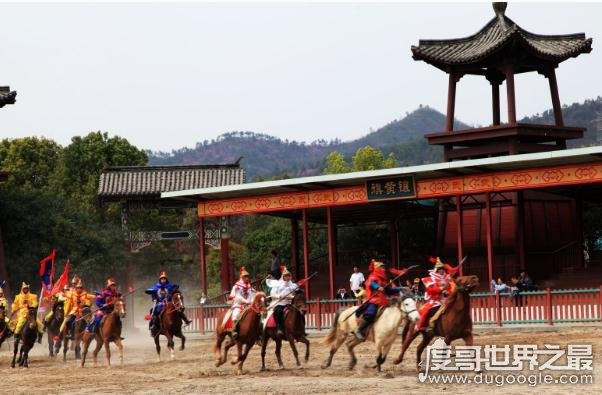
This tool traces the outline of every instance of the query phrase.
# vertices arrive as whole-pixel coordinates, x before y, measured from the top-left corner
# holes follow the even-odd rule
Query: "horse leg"
[[[267,345],[269,339],[266,333],[267,329],[266,329],[262,335],[261,344],[261,354],[262,364],[261,371],[265,371],[266,370],[265,363],[265,357]]]
[[[416,368],[417,366],[417,371],[420,371],[421,365],[421,358],[423,350],[424,350],[429,343],[433,336],[429,336],[424,333],[422,335],[423,337],[421,343],[418,345],[417,350],[417,363]]]
[[[109,368],[111,367],[110,360],[111,355],[110,348],[110,344],[109,340],[104,340],[103,343],[105,349],[105,353],[107,365],[108,369]]]
[[[186,338],[182,332],[177,333],[175,336],[181,339],[181,345],[180,350],[184,350],[185,346],[185,344]]]
[[[402,347],[400,353],[393,363],[396,365],[401,363],[403,359],[404,355],[406,351],[417,336],[418,336],[419,332],[415,331],[413,325],[410,324],[409,332],[407,335],[405,339],[402,343]]]
[[[231,364],[233,365],[239,362],[242,354],[242,350],[243,344],[240,342],[236,342],[237,350],[237,355],[231,360]]]
[[[411,326],[410,323],[409,319],[405,318],[404,320],[404,324],[402,332],[402,344],[406,339]]]
[[[19,344],[19,338],[15,338],[14,344],[13,357],[11,365],[12,368],[15,368],[15,364],[17,352],[18,352]]]
[[[337,336],[334,342],[331,346],[329,354],[326,361],[321,366],[322,370],[327,368],[331,365],[334,355],[346,339],[346,333],[345,335]]]
[[[308,362],[310,353],[309,347],[309,343],[310,344],[308,339],[304,337],[301,337],[298,341],[305,344],[306,350],[304,360],[306,362]]]
[[[119,352],[120,366],[123,366],[124,360],[124,348],[121,340],[119,336],[114,342],[118,348]]]
[[[223,349],[222,354],[220,361],[220,365],[226,362],[227,360],[227,356],[229,349],[235,345],[237,343],[230,337],[229,336],[227,342],[225,345]]]
[[[282,369],[284,369],[284,367],[281,356],[281,351],[282,341],[281,337],[276,337],[275,342],[276,340],[276,348],[275,352],[279,366]]]
[[[95,348],[93,352],[93,366],[96,367],[98,366],[98,354],[103,345],[103,341],[101,337],[99,336],[95,336],[95,342],[96,340]]]
[[[59,339],[53,343],[55,348],[54,350],[55,356],[58,356],[61,348],[62,340],[60,332],[59,335]]]
[[[63,362],[66,362],[66,356],[68,349],[69,343],[69,339],[65,336],[64,340],[63,341]]]
[[[225,337],[225,335],[226,334],[217,332],[216,335],[216,342],[214,346],[214,355],[216,360],[215,365],[216,367],[220,366],[223,362],[221,362],[221,346],[223,341]]]
[[[473,337],[472,333],[470,333],[461,339],[465,340],[464,341],[466,346],[472,346],[473,344]]]
[[[351,358],[348,368],[349,370],[353,370],[353,369],[357,363],[357,359],[355,355],[354,350],[355,346],[360,343],[362,342],[355,337],[351,337],[346,343],[348,352]]]
[[[294,356],[296,361],[297,367],[301,367],[301,364],[299,360],[297,348],[296,348],[294,336],[291,334],[290,333],[287,337]]]
[[[174,360],[175,358],[174,350],[175,344],[172,335],[168,333],[166,336],[168,341],[167,345],[170,351],[170,356],[171,360]]]
[[[82,344],[83,342],[83,354],[81,357],[81,365],[80,365],[83,369],[85,362],[85,361],[90,343],[91,343],[92,335],[88,333],[85,333],[83,337]]]
[[[156,345],[157,357],[157,362],[160,362],[161,360],[160,349],[161,351],[160,342],[160,335],[158,335],[154,337],[155,347]]]
[[[240,357],[239,356],[238,369],[237,374],[242,374],[243,372],[243,365],[250,350],[253,346],[254,343],[249,343],[251,344],[245,344],[245,348],[244,351]]]
[[[20,348],[19,354],[19,358],[18,363],[20,367],[22,367],[24,363],[25,342],[26,341],[23,341]]]
[[[50,328],[48,328],[47,336],[48,342],[49,357],[54,357],[53,350],[54,343],[52,334]]]

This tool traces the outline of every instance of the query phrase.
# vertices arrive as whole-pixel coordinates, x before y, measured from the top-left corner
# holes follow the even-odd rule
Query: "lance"
[[[94,314],[98,311],[102,309],[115,303],[115,300],[108,303],[103,304],[100,308],[98,308],[95,310],[83,315],[75,320],[75,322],[79,321],[92,314]],[[133,289],[121,295],[121,297],[124,297],[132,294],[136,292],[137,290],[138,289]]]
[[[392,284],[407,273],[408,272],[413,269],[419,267],[419,265],[412,265],[404,270],[404,271],[397,276],[391,280],[383,287],[382,286],[383,289]],[[358,305],[358,309],[367,304],[370,300],[381,292],[383,292],[379,290],[376,290],[374,294],[373,294],[359,306]],[[345,321],[355,314],[355,311],[349,315],[344,319],[341,321],[343,322]]]
[[[275,307],[278,303],[286,298],[297,290],[297,288],[293,290],[292,290],[285,295],[272,302],[270,306],[267,307],[267,311]],[[297,284],[299,287],[304,285],[306,283],[312,278],[318,274],[318,272],[314,272],[313,274],[306,278],[298,282],[301,284]]]
[[[232,291],[226,291],[216,296],[210,298],[206,298],[205,302],[201,304],[207,304],[207,302],[224,297],[225,296],[231,292]],[[249,284],[254,285],[255,285],[259,284],[269,277],[267,276],[266,276],[262,278],[258,278]]]

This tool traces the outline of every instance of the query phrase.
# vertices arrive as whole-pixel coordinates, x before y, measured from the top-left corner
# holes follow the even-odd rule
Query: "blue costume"
[[[114,304],[113,303],[115,299],[121,296],[121,294],[111,287],[116,285],[116,281],[111,278],[107,280],[107,287],[101,291],[96,293],[96,299],[95,303],[97,307],[97,310],[92,321],[86,326],[86,332],[94,332],[99,325],[104,315],[113,312],[114,308]]]
[[[151,313],[150,317],[149,328],[151,331],[151,336],[155,336],[159,327],[159,316],[168,302],[170,302],[174,293],[179,291],[179,286],[169,282],[166,271],[160,273],[159,281],[153,286],[144,292],[151,296],[154,305],[150,311]],[[182,306],[178,310],[182,319],[189,325],[191,322],[184,313],[184,307]]]

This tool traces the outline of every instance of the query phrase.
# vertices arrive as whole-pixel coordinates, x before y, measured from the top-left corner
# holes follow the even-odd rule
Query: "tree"
[[[396,167],[396,161],[395,157],[392,153],[385,159],[382,151],[381,151],[368,145],[358,149],[353,157],[353,171],[359,171],[376,170],[386,168]]]
[[[349,165],[346,161],[343,155],[337,151],[331,151],[326,158],[327,166],[323,173],[328,174],[334,174],[347,173],[351,171],[351,167]]]
[[[0,142],[0,169],[10,173],[8,185],[14,187],[33,189],[38,189],[48,187],[49,180],[58,160],[62,148],[54,141],[43,138],[31,137],[8,140],[10,139],[5,139]]]

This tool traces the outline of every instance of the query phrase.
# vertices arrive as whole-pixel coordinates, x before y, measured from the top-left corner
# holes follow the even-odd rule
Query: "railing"
[[[487,293],[471,295],[471,314],[474,324],[479,325],[529,324],[544,323],[550,325],[557,323],[578,322],[593,322],[602,321],[602,285],[598,288],[562,290],[553,290],[521,292],[518,296],[507,294],[495,294]],[[307,301],[306,328],[320,330],[330,328],[336,311],[340,309],[356,305],[357,300],[325,300],[315,299]],[[217,304],[191,307],[187,307],[186,312],[193,323],[187,327],[187,331],[204,333],[214,331],[217,323],[217,316],[220,311],[230,309],[230,304]],[[422,298],[418,298],[416,305],[420,306],[423,302]]]

